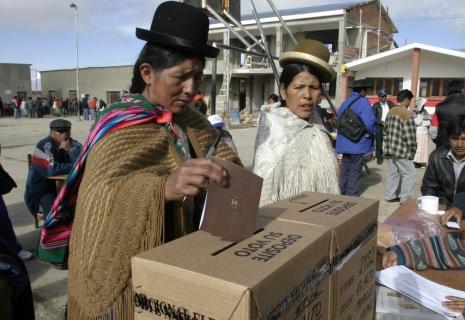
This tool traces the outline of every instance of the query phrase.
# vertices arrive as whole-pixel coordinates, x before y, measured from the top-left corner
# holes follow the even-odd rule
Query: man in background
[[[377,164],[380,165],[382,164],[384,159],[383,152],[383,141],[384,123],[386,118],[389,111],[394,105],[391,101],[387,99],[387,92],[383,89],[379,90],[377,94],[380,100],[373,105],[373,110],[375,114],[376,120],[375,146],[376,150],[375,153],[377,160]]]
[[[342,195],[359,196],[359,184],[362,174],[364,155],[373,152],[373,141],[372,137],[375,132],[375,124],[376,120],[369,101],[365,97],[368,89],[373,88],[366,79],[354,81],[353,92],[343,103],[339,109],[337,116],[340,117],[345,110],[350,107],[361,120],[364,125],[366,133],[357,141],[354,141],[345,136],[342,132],[338,132],[336,140],[336,152],[342,156],[340,183],[340,190]]]
[[[82,146],[79,142],[71,138],[71,122],[63,119],[55,119],[50,124],[50,135],[38,142],[32,156],[31,166],[27,178],[25,194],[25,202],[33,216],[39,211],[39,207],[42,207],[44,213],[49,213],[57,193],[55,181],[47,178],[51,176],[66,175],[71,170],[80,153]]]
[[[448,90],[448,94],[445,100],[436,106],[436,115],[438,122],[438,131],[436,139],[434,141],[437,147],[444,146],[442,145],[448,146],[449,142],[447,135],[447,124],[451,121],[457,118],[465,116],[465,105],[464,84],[464,80],[454,80],[449,83]]]
[[[384,126],[384,154],[388,161],[388,169],[385,192],[385,200],[388,202],[398,202],[402,203],[413,195],[416,178],[416,173],[413,161],[416,151],[416,128],[413,115],[408,109],[413,98],[412,91],[404,89],[400,91],[397,96],[398,104],[390,110],[386,118]],[[400,192],[398,197],[396,193],[400,184]]]

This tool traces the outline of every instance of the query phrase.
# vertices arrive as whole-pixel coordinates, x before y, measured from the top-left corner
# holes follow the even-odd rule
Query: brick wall
[[[348,10],[348,15],[352,18],[354,22],[358,22],[360,19],[360,10],[362,10],[362,23],[365,25],[369,25],[377,30],[379,21],[379,7],[376,2],[370,4],[356,7]],[[386,33],[391,34],[393,27],[386,18],[382,11],[381,18],[381,24],[380,29],[382,33]],[[368,50],[377,48],[377,43],[378,39],[376,31],[368,32],[368,37],[367,42],[368,46]],[[390,49],[388,45],[389,39],[381,35],[380,38],[380,51],[386,51]]]

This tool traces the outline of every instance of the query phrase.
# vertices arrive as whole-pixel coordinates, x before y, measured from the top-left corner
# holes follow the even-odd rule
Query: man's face
[[[55,141],[58,143],[60,143],[64,141],[68,141],[70,139],[71,131],[70,129],[58,129],[52,131],[51,135],[54,141]]]
[[[460,134],[462,135],[456,136],[452,136],[449,138],[449,142],[451,146],[452,151],[456,157],[457,158],[461,160],[461,159],[465,158],[465,133]]]
[[[382,103],[386,102],[387,98],[387,96],[385,95],[383,96],[382,96],[379,98]]]

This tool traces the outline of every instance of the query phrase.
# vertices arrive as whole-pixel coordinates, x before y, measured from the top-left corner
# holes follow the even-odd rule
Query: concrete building
[[[5,104],[9,104],[11,100],[14,96],[18,96],[23,98],[27,97],[32,96],[31,80],[31,76],[30,69],[31,64],[2,63],[0,63],[0,96]]]
[[[120,92],[129,88],[132,76],[132,72],[133,66],[128,65],[124,66],[98,67],[79,68],[79,88],[80,94],[89,94],[90,97],[96,97],[110,103],[119,99]],[[57,70],[41,71],[42,94],[47,98],[54,97],[60,97],[64,98],[76,96],[76,69],[67,69],[65,70]]]
[[[391,49],[394,45],[393,36],[397,31],[387,12],[380,4],[379,0],[369,0],[291,9],[279,11],[281,16],[297,39],[309,38],[319,40],[326,44],[331,53],[330,63],[338,72],[337,80],[326,86],[328,92],[339,103],[342,99],[336,87],[342,85],[342,76],[340,66],[351,61]],[[246,108],[250,111],[257,111],[269,94],[279,91],[272,70],[266,59],[248,55],[232,50],[221,50],[217,63],[217,110],[228,114],[229,108],[242,109]],[[80,92],[99,97],[111,103],[118,92],[129,87],[132,70],[131,66],[86,68],[80,69]],[[75,94],[75,70],[68,70],[41,71],[43,95],[67,97]],[[258,14],[273,55],[278,56],[284,51],[293,49],[294,45],[274,13],[272,11]],[[211,19],[209,40],[216,43],[242,47],[237,35],[222,24]],[[212,80],[211,79],[213,60],[207,60],[204,81],[201,89],[209,102]],[[241,24],[256,38],[260,37],[256,22],[251,15],[241,17]],[[237,6],[231,10],[237,14]]]
[[[393,35],[397,30],[387,12],[377,0],[372,0],[281,10],[280,14],[297,40],[308,38],[320,40],[327,46],[331,53],[330,63],[338,73],[337,80],[327,86],[327,90],[338,104],[342,101],[342,97],[337,89],[342,83],[342,75],[339,66],[354,60],[391,49],[395,46]],[[251,111],[258,110],[270,93],[278,93],[278,87],[273,76],[272,69],[264,58],[253,57],[231,50],[222,50],[218,60],[219,88],[217,92],[218,96],[218,110],[224,108],[223,103],[231,108],[238,108],[242,109],[247,106]],[[294,44],[274,13],[272,11],[258,14],[273,55],[278,56],[284,51],[292,50]],[[242,46],[237,36],[221,23],[211,24],[209,40],[225,45]],[[250,33],[259,39],[259,32],[255,19],[251,15],[242,17],[241,23]],[[204,83],[207,96],[209,93],[209,76]],[[211,66],[207,64],[205,72],[207,76],[211,71]]]
[[[465,80],[465,52],[440,48],[419,43],[414,43],[402,47],[351,62],[343,66],[344,78],[342,91],[346,92],[345,88],[354,80],[368,78],[373,84],[373,94],[380,89],[385,89],[389,95],[395,96],[399,90],[406,89],[411,90],[416,97],[424,97],[428,98],[427,106],[435,106],[438,102],[442,101],[447,94],[448,85],[451,80],[458,79]]]

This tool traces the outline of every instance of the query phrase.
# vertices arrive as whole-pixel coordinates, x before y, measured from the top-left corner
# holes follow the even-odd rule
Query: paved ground
[[[33,229],[32,218],[23,202],[24,187],[27,174],[27,154],[32,152],[36,142],[47,135],[50,118],[36,119],[22,118],[18,120],[2,118],[0,122],[0,142],[2,146],[1,162],[4,167],[17,182],[19,187],[4,197],[20,243],[27,249],[32,251],[38,236],[38,231]],[[52,269],[36,260],[26,262],[30,277],[36,309],[37,319],[50,320],[63,319],[64,307],[66,302],[67,272]],[[384,191],[383,181],[386,174],[386,164],[380,166],[372,161],[369,165],[371,171],[371,175],[364,174],[362,183],[363,197],[373,198],[382,200]],[[253,149],[255,138],[256,128],[248,128],[246,129],[236,129],[231,132],[238,147],[240,156],[245,166],[251,167],[253,159]],[[72,136],[83,143],[87,136],[90,126],[90,122],[78,121],[76,117],[68,118],[73,124]],[[380,220],[382,221],[394,211],[398,205],[380,201]],[[425,169],[417,169],[417,181],[416,194],[419,195],[419,185]]]

